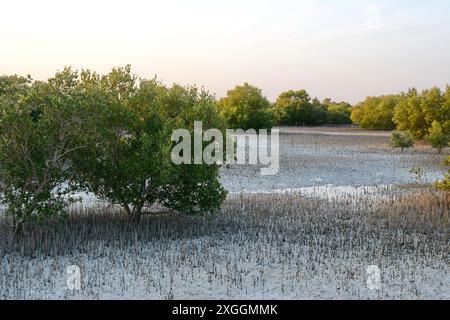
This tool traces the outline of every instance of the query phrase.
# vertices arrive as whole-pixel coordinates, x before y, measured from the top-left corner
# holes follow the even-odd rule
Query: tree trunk
[[[18,223],[14,223],[14,234],[13,236],[14,240],[18,241],[20,239],[24,232],[23,222],[16,222]]]
[[[137,211],[133,213],[130,217],[130,221],[133,223],[138,224],[140,223],[142,214],[141,215],[141,210],[137,210]]]
[[[125,212],[126,210],[130,222],[138,224],[140,222],[142,214],[142,206],[133,207],[133,209],[132,210],[128,204],[124,204],[123,207],[125,208]]]

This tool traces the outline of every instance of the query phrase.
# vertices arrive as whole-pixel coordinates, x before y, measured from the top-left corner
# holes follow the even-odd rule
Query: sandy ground
[[[440,155],[434,150],[420,143],[417,148],[406,150],[402,153],[397,149],[389,148],[390,138],[389,132],[381,131],[370,131],[351,128],[280,128],[280,169],[278,174],[274,176],[260,176],[260,167],[251,165],[235,165],[229,168],[223,167],[221,171],[221,180],[225,188],[232,192],[265,192],[273,190],[295,189],[308,187],[343,186],[347,187],[407,184],[417,182],[414,176],[409,172],[412,167],[422,167],[424,174],[421,183],[430,183],[442,177],[446,170],[442,165],[447,149]]]
[[[433,181],[445,172],[440,162],[446,157],[423,145],[402,154],[388,147],[390,134],[384,132],[362,131],[356,129],[316,128],[281,128],[281,169],[277,176],[260,177],[258,168],[250,166],[223,168],[221,179],[224,185],[231,193],[221,211],[213,217],[188,217],[170,214],[145,218],[139,226],[131,226],[114,208],[101,206],[92,196],[86,195],[89,211],[79,213],[63,226],[47,226],[18,241],[8,232],[0,231],[0,299],[199,299],[326,299],[450,299],[450,232],[448,199],[434,191],[405,184],[416,182],[408,170],[414,166],[421,166],[426,172],[421,184]],[[67,267],[77,265],[81,272],[81,290],[72,290],[67,287]],[[379,288],[368,287],[369,274],[367,268],[375,264],[380,270]],[[409,190],[407,194],[397,190]]]

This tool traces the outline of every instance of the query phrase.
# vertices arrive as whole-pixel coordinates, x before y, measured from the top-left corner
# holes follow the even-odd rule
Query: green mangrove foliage
[[[0,194],[7,207],[6,213],[13,217],[16,227],[28,222],[64,216],[74,191],[92,191],[97,197],[122,206],[133,221],[138,221],[147,207],[156,203],[186,214],[211,212],[219,208],[226,194],[218,180],[219,165],[175,165],[170,161],[171,133],[176,128],[192,129],[194,119],[203,122],[203,127],[225,129],[224,123],[219,115],[214,97],[207,92],[194,87],[164,86],[155,79],[138,79],[128,67],[116,68],[104,76],[84,69],[81,73],[67,68],[45,82],[33,81],[29,78],[10,76],[0,78]]]

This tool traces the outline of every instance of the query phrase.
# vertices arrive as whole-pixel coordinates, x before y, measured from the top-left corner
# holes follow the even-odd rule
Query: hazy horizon
[[[309,1],[239,1],[173,0],[161,2],[153,1],[86,1],[62,2],[47,0],[36,2],[24,0],[4,3],[0,15],[0,74],[29,74],[35,79],[45,79],[66,65],[77,69],[88,68],[104,74],[113,67],[131,64],[134,72],[142,77],[157,77],[166,84],[174,83],[202,85],[220,98],[236,85],[248,82],[262,89],[264,94],[273,102],[279,93],[291,89],[306,89],[311,96],[355,103],[370,95],[397,93],[412,87],[422,89],[437,86],[443,88],[450,83],[450,2],[442,0],[420,1],[313,0]]]

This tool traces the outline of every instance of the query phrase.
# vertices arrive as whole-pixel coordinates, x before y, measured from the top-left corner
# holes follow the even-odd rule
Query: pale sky
[[[313,96],[358,102],[367,96],[399,92],[413,86],[421,89],[433,86],[445,87],[450,81],[450,0],[419,1],[415,0],[368,1],[364,0],[310,0],[306,1],[260,0],[215,0],[106,1],[0,0],[0,74],[29,74],[36,79],[46,79],[57,70],[69,65],[75,68],[88,68],[104,73],[114,66],[131,64],[134,72],[143,77],[157,77],[165,83],[195,84],[206,88],[220,97],[237,84],[248,82],[261,88],[271,101],[284,90],[304,88]]]

